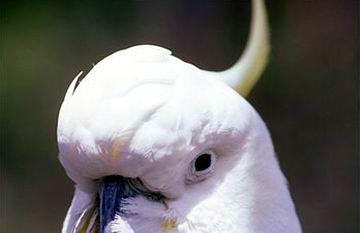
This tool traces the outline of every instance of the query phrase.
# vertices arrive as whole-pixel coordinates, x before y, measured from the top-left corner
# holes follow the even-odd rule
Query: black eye
[[[195,170],[198,171],[203,171],[207,169],[211,166],[211,155],[209,154],[203,154],[199,156],[195,161]]]
[[[212,151],[208,150],[208,151],[201,153],[196,157],[193,160],[189,165],[187,175],[186,173],[185,182],[187,184],[192,184],[200,182],[206,179],[210,176],[212,175],[215,170],[215,166],[217,159],[217,155]]]

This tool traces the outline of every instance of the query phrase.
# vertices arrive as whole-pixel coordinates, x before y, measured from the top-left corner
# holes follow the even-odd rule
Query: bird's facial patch
[[[186,175],[186,180],[184,181],[188,184],[192,184],[204,180],[210,176],[213,172],[215,168],[216,158],[216,154],[212,151],[206,151],[202,153],[201,153],[191,162]]]

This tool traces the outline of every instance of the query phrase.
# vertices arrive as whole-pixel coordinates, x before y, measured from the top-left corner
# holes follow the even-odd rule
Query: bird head
[[[202,70],[171,55],[169,50],[153,45],[140,45],[116,52],[101,61],[79,82],[80,73],[69,86],[60,110],[57,131],[60,160],[69,176],[76,184],[74,197],[64,223],[62,233],[92,232],[117,233],[205,232],[209,233],[228,232],[301,232],[286,184],[275,157],[271,139],[264,123],[252,107],[235,89],[243,95],[249,91],[264,67],[268,50],[265,11],[262,2],[254,0],[253,17],[249,43],[243,56],[232,68],[223,72],[211,72]]]

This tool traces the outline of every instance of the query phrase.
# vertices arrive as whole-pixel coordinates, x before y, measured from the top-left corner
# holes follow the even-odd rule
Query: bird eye
[[[210,167],[211,163],[211,155],[206,153],[204,154],[203,154],[196,158],[194,165],[195,166],[195,170],[197,171],[201,171],[205,170]]]
[[[214,165],[216,160],[216,155],[212,152],[209,151],[202,153],[193,160],[190,165],[188,174],[187,175],[186,179],[186,183],[190,184],[192,183],[199,182],[207,178],[212,173],[214,169]]]

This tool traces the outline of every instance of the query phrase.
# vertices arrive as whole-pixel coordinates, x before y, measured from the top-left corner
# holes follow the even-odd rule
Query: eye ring
[[[185,183],[190,184],[202,181],[209,177],[213,172],[214,168],[217,158],[216,154],[212,151],[204,151],[194,158],[190,164],[186,178],[186,179]]]

